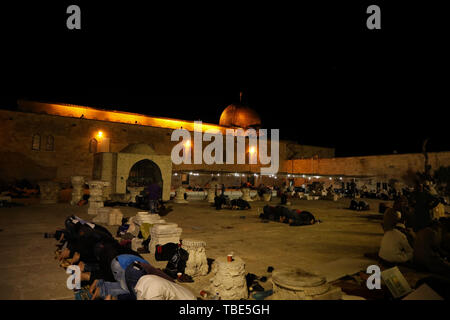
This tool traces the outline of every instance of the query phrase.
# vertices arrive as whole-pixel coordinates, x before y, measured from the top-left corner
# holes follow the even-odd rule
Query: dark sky
[[[448,107],[449,69],[447,42],[448,35],[439,16],[443,11],[436,7],[400,2],[395,6],[379,1],[382,12],[382,30],[368,31],[365,26],[367,3],[348,4],[343,1],[300,7],[284,2],[246,5],[230,3],[214,7],[207,3],[191,5],[159,4],[142,7],[138,4],[98,6],[78,1],[82,9],[82,30],[77,33],[65,29],[65,2],[45,7],[38,5],[21,10],[19,15],[10,14],[9,29],[17,31],[4,34],[5,51],[1,106],[12,109],[18,97],[89,105],[155,115],[217,123],[221,112],[228,104],[238,101],[240,90],[244,91],[244,102],[259,112],[265,128],[279,128],[283,138],[309,144],[335,147],[338,156],[420,152],[423,139],[430,138],[429,151],[450,150],[446,111]]]

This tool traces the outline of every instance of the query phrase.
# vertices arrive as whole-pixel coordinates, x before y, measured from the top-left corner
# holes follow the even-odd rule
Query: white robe
[[[153,275],[145,275],[140,278],[135,287],[135,289],[137,300],[196,300],[196,297],[186,288],[177,283],[171,282],[159,276]]]
[[[389,262],[396,263],[405,263],[413,258],[413,250],[409,244],[406,236],[400,231],[395,229],[385,232],[385,233],[382,239],[380,248],[379,252],[379,256],[383,259]]]

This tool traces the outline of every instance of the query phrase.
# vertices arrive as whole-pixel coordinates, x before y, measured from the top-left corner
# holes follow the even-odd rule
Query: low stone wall
[[[285,166],[286,172],[291,172],[305,174],[330,175],[357,176],[373,177],[385,182],[391,179],[396,179],[407,183],[411,183],[409,180],[412,174],[418,171],[423,171],[424,167],[424,156],[419,152],[414,154],[401,154],[358,157],[328,158],[322,159],[312,159],[290,160],[286,161]],[[450,166],[450,152],[439,152],[435,153],[429,153],[429,162],[433,170],[437,169],[441,166]]]

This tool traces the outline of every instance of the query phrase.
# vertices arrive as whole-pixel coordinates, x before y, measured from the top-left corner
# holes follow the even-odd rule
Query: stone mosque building
[[[171,140],[172,130],[182,128],[194,132],[194,121],[157,117],[119,111],[103,110],[86,106],[19,100],[17,111],[0,110],[1,131],[0,136],[0,182],[5,183],[26,179],[31,182],[50,180],[70,187],[71,176],[82,176],[89,179],[109,181],[109,194],[125,194],[130,187],[143,185],[153,181],[161,184],[163,188],[163,200],[169,199],[170,192],[182,184],[201,187],[213,180],[230,187],[238,186],[247,181],[255,185],[263,184],[271,186],[280,185],[286,182],[297,185],[320,180],[330,183],[344,183],[352,179],[358,179],[372,185],[382,186],[393,178],[402,180],[409,172],[423,169],[423,156],[419,154],[360,157],[352,158],[335,158],[335,149],[315,146],[301,145],[291,141],[282,140],[279,144],[280,165],[278,174],[273,176],[260,176],[260,164],[189,164],[174,165],[171,160],[171,150],[179,142]],[[203,130],[213,129],[225,133],[225,129],[256,128],[261,127],[261,119],[253,109],[239,104],[231,104],[225,108],[217,124],[203,123]],[[450,151],[430,154],[430,163],[434,170],[441,165],[450,165]]]

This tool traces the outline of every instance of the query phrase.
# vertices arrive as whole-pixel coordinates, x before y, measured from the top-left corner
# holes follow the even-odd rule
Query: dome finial
[[[242,99],[243,93],[244,92],[240,91],[240,104],[242,104]]]

